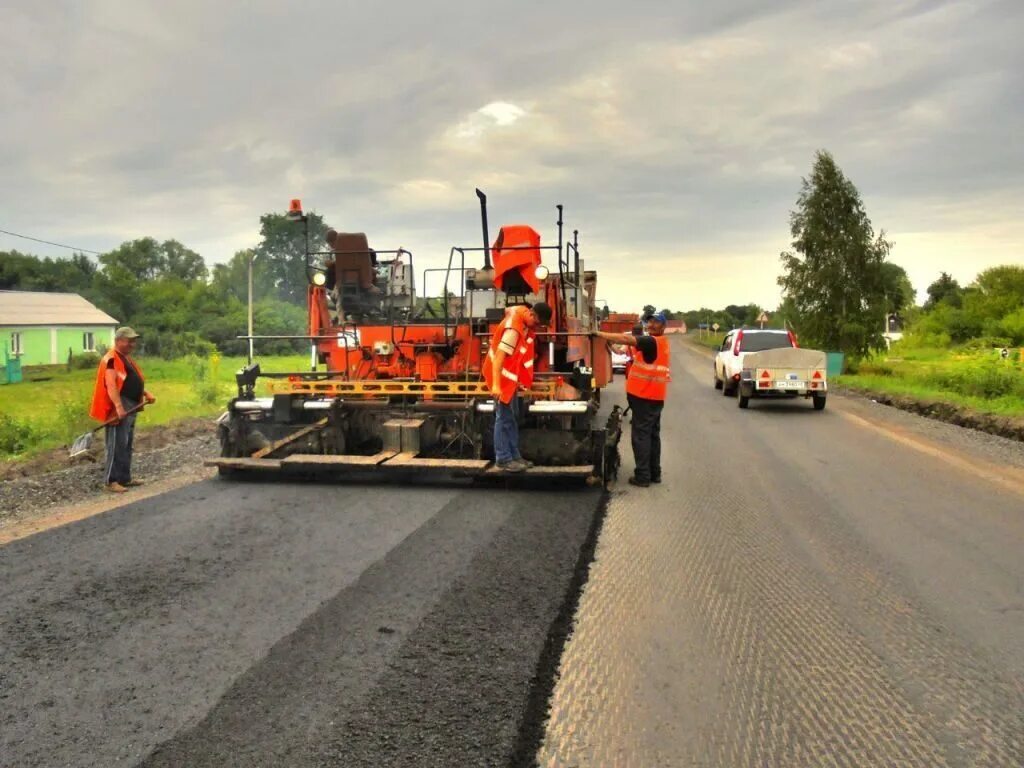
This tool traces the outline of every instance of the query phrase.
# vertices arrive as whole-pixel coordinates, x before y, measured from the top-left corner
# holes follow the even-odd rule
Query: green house
[[[78,354],[96,350],[97,346],[111,347],[117,321],[77,294],[0,290],[0,356],[5,345],[12,354],[18,356],[23,366],[57,364],[66,362],[69,353]]]

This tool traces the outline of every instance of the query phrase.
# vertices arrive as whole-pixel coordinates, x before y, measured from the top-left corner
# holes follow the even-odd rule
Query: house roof
[[[0,290],[0,326],[100,325],[117,325],[118,321],[99,309],[77,294],[27,291],[12,291]]]

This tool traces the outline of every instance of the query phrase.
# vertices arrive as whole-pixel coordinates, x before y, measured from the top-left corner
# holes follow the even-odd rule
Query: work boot
[[[513,459],[505,462],[497,462],[496,465],[499,470],[509,473],[522,473],[526,468],[518,461]]]
[[[515,460],[519,462],[519,463],[523,465],[524,469],[531,469],[536,465],[532,461],[526,460],[521,457]]]
[[[645,488],[651,485],[650,481],[640,480],[636,476],[632,476],[628,479],[628,483],[635,486]]]
[[[144,485],[144,481],[138,480],[133,479],[124,484],[127,487],[136,487]]]
[[[658,476],[652,476],[651,481],[652,484],[661,484],[662,482],[662,478],[659,474]]]
[[[108,492],[115,493],[125,493],[128,489],[124,486],[119,483],[115,482],[110,483],[106,484],[105,488]]]

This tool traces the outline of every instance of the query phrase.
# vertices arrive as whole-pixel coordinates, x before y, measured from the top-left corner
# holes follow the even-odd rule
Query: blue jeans
[[[514,396],[508,405],[496,399],[495,410],[494,445],[496,462],[503,463],[521,458],[519,451],[518,414],[520,401],[518,396]]]

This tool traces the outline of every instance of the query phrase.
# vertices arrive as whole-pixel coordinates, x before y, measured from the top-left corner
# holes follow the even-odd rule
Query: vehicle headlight
[[[313,273],[312,280],[313,284],[317,286],[324,286],[326,283],[326,274],[318,271]]]
[[[535,269],[535,276],[538,280],[542,281],[546,279],[549,275],[549,271],[547,267],[543,265],[538,265]]]

